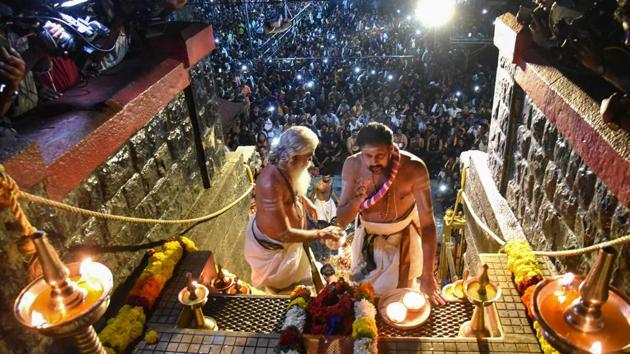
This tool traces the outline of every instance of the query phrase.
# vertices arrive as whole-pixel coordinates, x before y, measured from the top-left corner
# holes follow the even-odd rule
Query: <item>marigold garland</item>
[[[98,335],[103,345],[118,353],[124,352],[129,344],[142,335],[146,317],[142,307],[136,307],[128,305],[124,305],[118,312],[116,316],[108,320],[106,326]]]
[[[538,322],[534,320],[532,309],[533,295],[536,285],[543,280],[543,275],[536,258],[530,245],[524,241],[508,241],[504,247],[504,251],[508,254],[508,269],[512,272],[517,289],[521,295],[521,300],[527,309],[527,314],[529,318],[533,320],[533,325],[536,332],[536,336],[538,340],[542,350],[546,354],[559,354],[544,338]]]
[[[159,337],[158,333],[154,330],[149,330],[145,335],[144,340],[146,343],[151,345],[157,343],[159,339]]]
[[[127,303],[119,310],[115,317],[108,320],[106,325],[98,335],[108,354],[122,353],[126,350],[127,346],[143,334],[146,318],[145,311],[150,310],[159,296],[164,285],[171,277],[176,266],[182,257],[184,248],[188,251],[196,251],[197,249],[193,241],[184,237],[179,241],[171,241],[164,243],[162,252],[152,251],[148,264],[134,284],[127,299]],[[147,343],[154,338],[152,331],[155,332],[155,337],[157,341],[157,332],[150,330],[147,334],[148,338]]]
[[[310,289],[308,287],[304,286],[297,286],[292,292],[290,295],[290,299],[295,299],[299,297],[308,298],[310,297],[311,293]]]
[[[374,319],[366,317],[361,318],[353,322],[352,329],[353,327],[352,335],[353,339],[364,338],[374,338],[378,335],[378,330]]]
[[[294,305],[298,306],[303,309],[306,309],[308,305],[307,299],[306,301],[305,298],[301,297],[299,297],[294,299],[289,303],[288,307],[290,307]]]
[[[163,244],[164,250],[159,252],[154,252],[150,257],[147,266],[137,280],[129,294],[127,303],[137,306],[141,306],[147,311],[152,309],[166,282],[170,279],[177,264],[182,257],[183,253],[182,243],[178,241],[170,241]]]

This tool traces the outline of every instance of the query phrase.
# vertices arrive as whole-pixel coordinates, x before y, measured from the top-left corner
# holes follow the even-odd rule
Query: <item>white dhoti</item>
[[[336,216],[336,209],[337,211],[336,205],[333,199],[329,198],[327,201],[323,201],[317,198],[315,198],[314,204],[316,209],[317,215],[317,220],[323,220],[330,223],[331,219]]]
[[[255,214],[250,219],[246,231],[244,254],[245,258],[252,270],[252,285],[258,288],[264,288],[269,291],[275,293],[293,290],[294,286],[300,284],[312,284],[311,270],[307,255],[303,247],[302,243],[281,243],[268,237],[259,230],[256,224]]]
[[[352,244],[351,271],[354,280],[371,284],[374,288],[377,295],[382,295],[393,288],[411,286],[415,288],[419,288],[418,279],[422,274],[423,266],[423,254],[419,229],[419,219],[416,206],[404,219],[393,223],[374,223],[359,219]]]

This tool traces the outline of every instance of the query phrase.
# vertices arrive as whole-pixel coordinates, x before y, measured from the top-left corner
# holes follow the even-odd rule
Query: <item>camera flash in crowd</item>
[[[462,93],[460,92],[462,91],[457,91],[456,94],[457,97],[460,97]]]
[[[247,65],[242,65],[241,69],[244,71],[247,71],[248,68]]]
[[[360,72],[360,68],[359,67],[355,67],[354,69],[355,73],[359,73]]]
[[[267,110],[270,112],[274,112],[275,111],[275,107],[274,106],[270,106]]]
[[[393,78],[394,78],[392,74],[389,74],[387,77],[389,81],[393,80]]]
[[[411,16],[409,15],[406,16],[407,21],[411,20]]]
[[[312,81],[310,81],[306,84],[307,88],[313,88],[314,86],[314,82]]]
[[[482,15],[483,13],[484,15],[488,13],[488,10],[484,8],[482,11]]]
[[[302,78],[303,78],[301,74],[298,74],[297,76],[297,80],[302,80]]]
[[[376,72],[373,68],[371,71],[372,76],[373,75],[377,74],[376,73]]]
[[[220,44],[220,39],[219,38],[215,38],[215,44]]]
[[[474,91],[477,92],[481,91],[480,90],[480,86],[479,85],[475,85],[474,87]]]
[[[401,10],[400,12],[400,9],[397,9],[397,13],[400,14]]]
[[[323,61],[324,64],[327,64],[328,62],[328,58],[324,58]]]
[[[445,184],[440,184],[439,188],[440,192],[446,192],[448,188],[449,187]]]
[[[421,31],[418,29],[415,31],[416,35],[420,35]]]

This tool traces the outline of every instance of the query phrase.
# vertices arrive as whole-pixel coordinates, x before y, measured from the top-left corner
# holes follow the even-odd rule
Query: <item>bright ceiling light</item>
[[[416,15],[422,23],[429,27],[436,27],[441,26],[450,21],[454,14],[456,4],[455,0],[420,0],[419,4],[416,10]]]

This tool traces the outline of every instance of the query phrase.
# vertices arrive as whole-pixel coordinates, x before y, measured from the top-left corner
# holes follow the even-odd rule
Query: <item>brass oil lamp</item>
[[[43,275],[29,284],[18,296],[14,305],[14,314],[17,320],[24,326],[35,330],[43,335],[57,338],[70,337],[76,346],[78,352],[84,354],[93,353],[102,354],[106,353],[92,325],[103,315],[109,304],[113,283],[112,273],[105,265],[87,260],[66,265],[61,261],[57,253],[49,243],[45,232],[37,231],[30,237],[33,242],[43,271]]]
[[[204,316],[202,308],[206,303],[208,299],[209,291],[207,287],[197,282],[192,279],[192,275],[190,272],[186,274],[187,280],[187,285],[179,292],[178,297],[179,302],[190,310],[194,317],[194,328],[215,331],[219,329],[216,321],[214,318],[208,316]]]
[[[609,286],[617,253],[613,247],[606,247],[600,251],[598,258],[586,278],[568,273],[563,276],[551,277],[547,278],[536,287],[533,296],[533,308],[535,316],[541,327],[544,338],[554,347],[562,352],[581,353],[617,353],[630,351],[630,301],[618,290]]]
[[[475,307],[473,314],[472,319],[463,323],[460,328],[459,336],[464,337],[488,338],[491,337],[500,337],[501,333],[497,316],[493,306],[492,305],[498,300],[502,293],[499,286],[490,282],[488,275],[488,266],[484,263],[482,273],[477,277],[470,278],[464,282],[463,287],[466,297]]]

